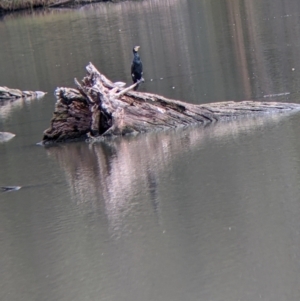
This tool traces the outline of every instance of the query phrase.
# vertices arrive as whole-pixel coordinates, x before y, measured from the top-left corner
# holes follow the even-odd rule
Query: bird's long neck
[[[136,52],[134,52],[134,59],[136,60],[140,60],[140,57],[138,53]]]

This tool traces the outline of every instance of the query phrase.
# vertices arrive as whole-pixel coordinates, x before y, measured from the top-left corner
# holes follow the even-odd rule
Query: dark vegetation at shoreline
[[[70,7],[100,2],[120,2],[120,0],[0,0],[0,14],[4,14],[10,12],[22,10],[39,8]]]

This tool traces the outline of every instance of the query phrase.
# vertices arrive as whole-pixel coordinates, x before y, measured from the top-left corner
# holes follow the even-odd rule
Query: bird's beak
[[[135,49],[135,51],[138,51],[140,47],[141,46],[136,46]]]

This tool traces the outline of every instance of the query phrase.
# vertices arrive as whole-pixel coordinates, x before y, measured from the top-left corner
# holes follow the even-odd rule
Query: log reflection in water
[[[277,123],[285,114],[239,120],[219,123],[214,125],[210,125],[205,128],[198,127],[173,130],[137,136],[120,137],[113,139],[106,139],[101,142],[92,144],[82,143],[73,143],[47,148],[48,154],[56,159],[65,172],[69,187],[72,200],[87,210],[96,211],[102,208],[105,210],[110,225],[114,232],[122,230],[122,221],[131,211],[134,207],[142,205],[153,207],[153,212],[160,214],[160,197],[159,193],[161,172],[166,172],[169,167],[189,152],[203,144],[210,139],[228,139],[233,136],[235,137],[243,133],[252,131],[265,126],[269,123]],[[86,209],[87,204],[90,209]]]
[[[10,115],[15,109],[22,109],[24,105],[24,100],[22,99],[16,99],[18,100],[10,101],[0,101],[0,117],[3,119],[7,119]]]

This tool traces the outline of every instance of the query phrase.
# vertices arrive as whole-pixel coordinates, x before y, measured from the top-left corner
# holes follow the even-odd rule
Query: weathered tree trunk
[[[43,143],[58,142],[91,136],[125,135],[131,133],[140,133],[160,129],[166,129],[195,124],[205,125],[217,121],[265,113],[277,113],[300,110],[300,104],[248,101],[236,102],[232,101],[198,105],[190,104],[180,101],[168,99],[158,95],[132,91],[136,84],[124,89],[113,83],[102,74],[90,63],[87,67],[87,74],[80,84],[75,78],[76,89],[68,88],[57,88],[56,93],[57,101],[54,114],[51,123],[51,127],[44,132]]]
[[[3,86],[1,87],[0,85],[0,100],[14,100],[22,98],[25,99],[31,99],[43,97],[46,93],[41,91],[22,91],[18,89],[13,89]]]
[[[18,0],[20,1],[12,0],[1,0],[0,3],[0,14],[15,11],[29,9],[31,10],[37,8],[43,8],[72,7],[78,7],[78,5],[82,5],[100,2],[118,2],[118,0]]]

